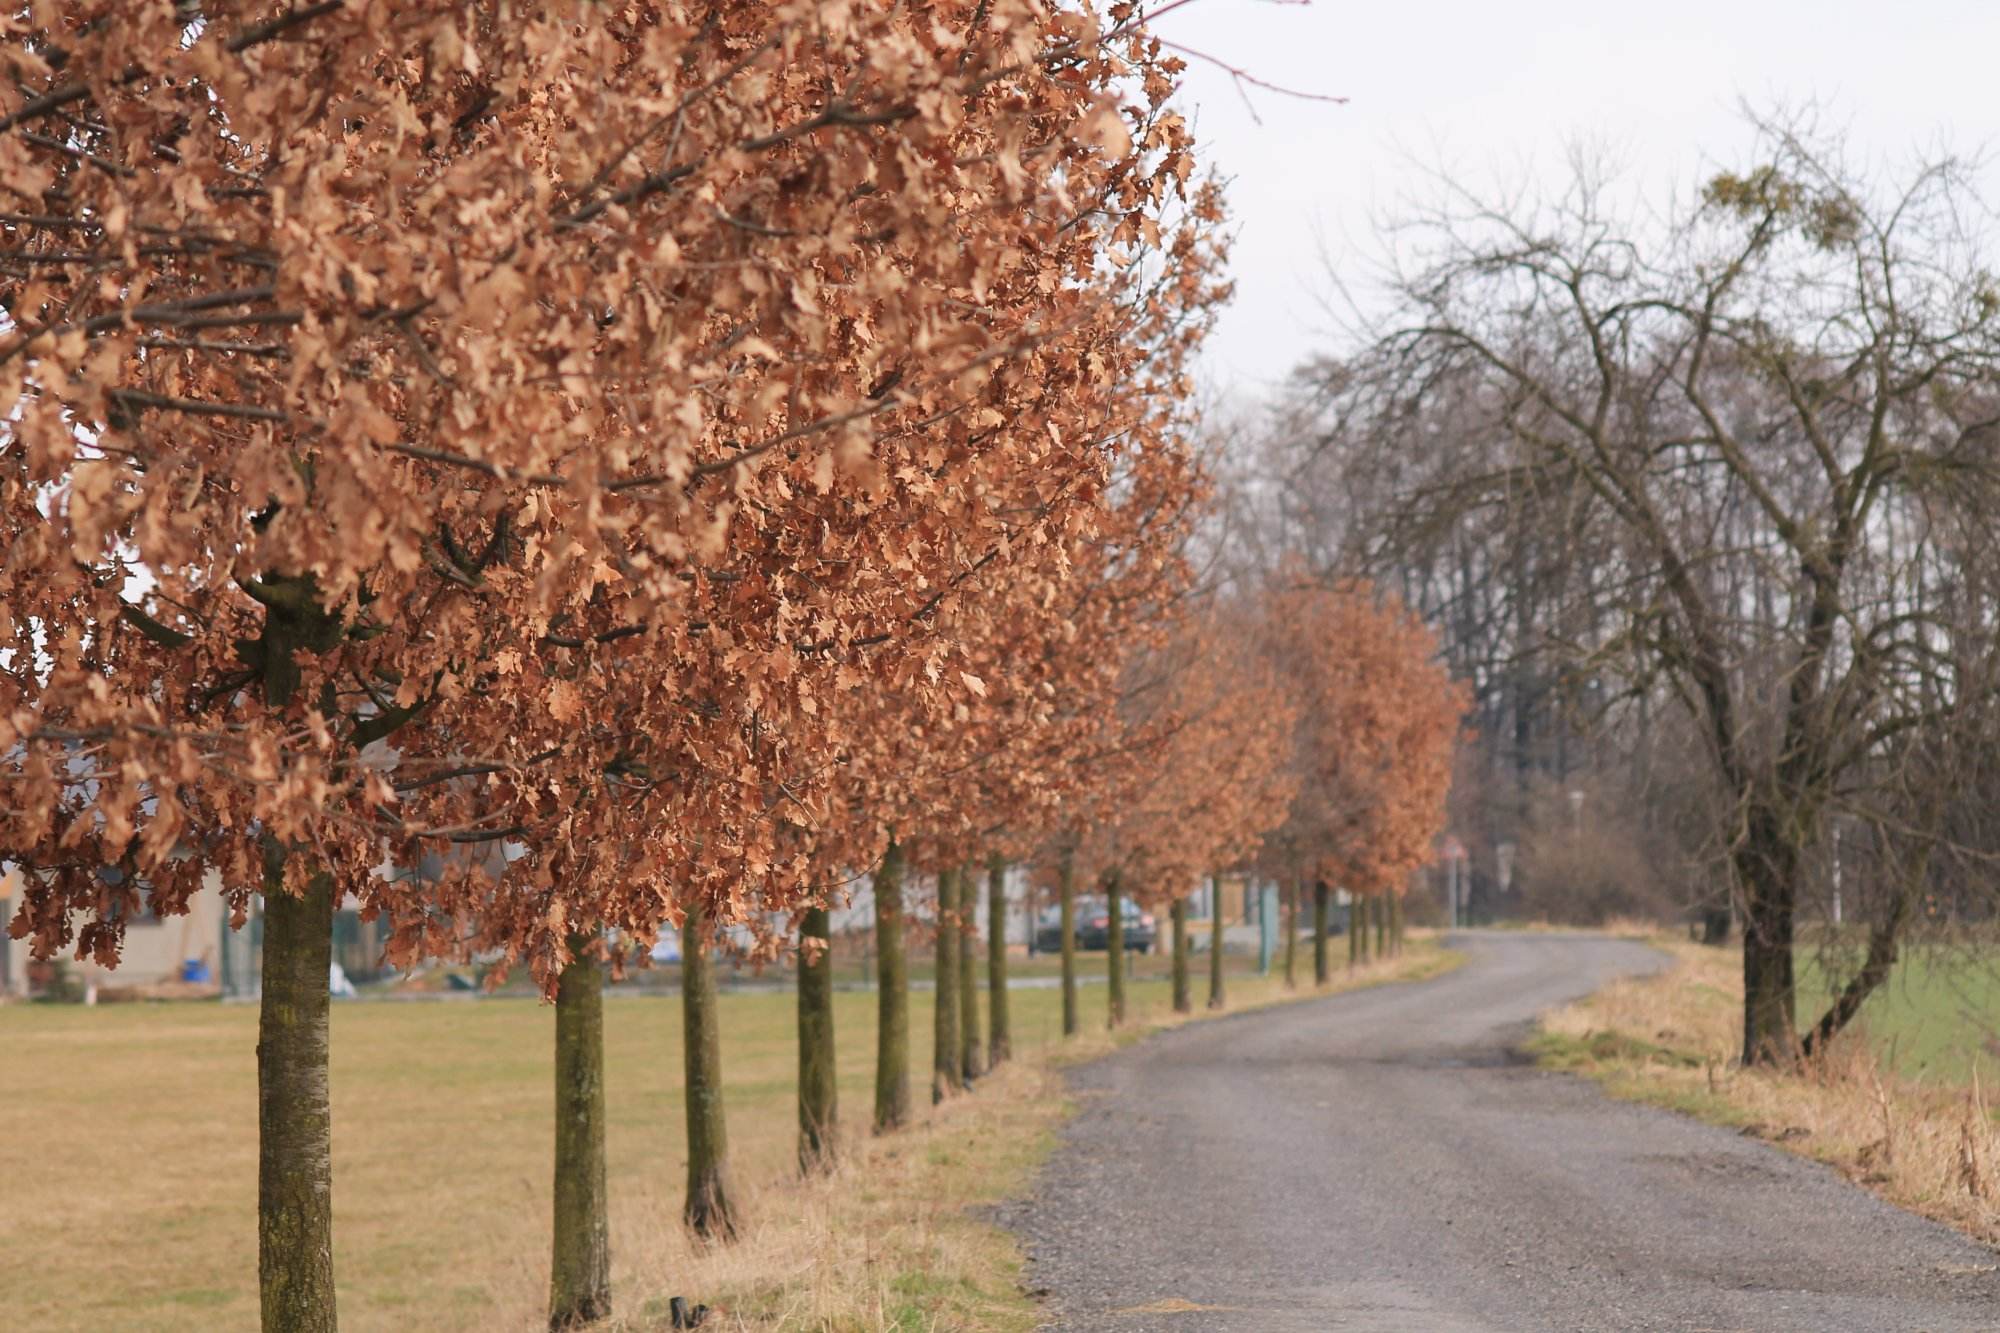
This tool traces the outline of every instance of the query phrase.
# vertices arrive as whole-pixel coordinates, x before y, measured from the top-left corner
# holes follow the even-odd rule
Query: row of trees
[[[836,1146],[825,912],[859,868],[874,868],[882,997],[876,1129],[911,1115],[903,953],[905,866],[940,869],[938,1094],[963,1076],[955,919],[976,910],[976,865],[1046,857],[1070,899],[1081,876],[1119,897],[1176,898],[1203,873],[1256,861],[1288,817],[1287,882],[1338,877],[1392,897],[1435,827],[1457,703],[1424,642],[1369,592],[1270,570],[1267,590],[1206,582],[1193,559],[1211,486],[1190,430],[1185,365],[1220,297],[1220,204],[1169,101],[1180,69],[1127,2],[1100,12],[1027,0],[942,0],[919,10],[723,0],[705,7],[469,4],[135,6],[105,2],[31,8],[4,20],[15,75],[0,120],[0,379],[0,847],[29,873],[13,935],[113,963],[140,895],[169,915],[216,869],[239,920],[262,891],[265,961],[258,1048],[261,1305],[267,1329],[334,1327],[326,1014],[331,911],[345,897],[388,924],[392,960],[492,950],[529,969],[558,1005],[555,1324],[607,1309],[600,986],[664,927],[684,936],[691,1226],[720,1237],[731,1225],[709,944],[747,929],[757,958],[801,944],[801,1164],[819,1164]],[[1382,628],[1412,689],[1341,661]],[[1004,954],[994,953],[994,1054],[1006,1058]],[[1330,714],[1343,675],[1374,703]],[[1424,701],[1428,723],[1356,720]]]
[[[893,840],[869,878],[875,913],[877,1038],[872,1133],[900,1131],[914,1118],[907,951],[911,934],[927,935],[935,957],[930,1102],[955,1098],[1014,1053],[1008,1002],[1007,839],[1056,880],[1064,1038],[1078,1033],[1077,885],[1095,880],[1107,903],[1107,1024],[1125,1023],[1130,966],[1120,904],[1127,897],[1171,917],[1172,1008],[1192,1012],[1188,894],[1206,876],[1214,892],[1207,1007],[1225,1008],[1221,884],[1226,870],[1279,876],[1287,906],[1286,985],[1296,985],[1301,903],[1311,894],[1315,984],[1331,980],[1329,907],[1335,882],[1352,894],[1348,966],[1401,951],[1404,895],[1441,825],[1463,696],[1435,660],[1437,642],[1415,617],[1363,586],[1314,586],[1290,571],[1249,598],[1198,597],[1159,648],[1124,655],[1123,690],[1111,725],[1118,754],[1095,756],[1069,790],[1088,808],[1031,825],[982,830],[995,847],[982,858],[957,858],[964,843],[931,842],[934,871],[918,877],[903,843]],[[601,976],[580,947],[558,993],[558,1114],[590,1132],[558,1131],[553,1327],[582,1323],[610,1311],[602,1136]],[[692,913],[682,926],[688,1176],[684,1221],[705,1239],[728,1241],[739,1227],[729,1192],[710,937]],[[841,1141],[827,910],[816,905],[800,915],[797,936],[799,1170],[810,1175],[835,1161]],[[975,942],[985,907],[986,999],[983,1023]],[[912,925],[912,906],[927,906],[927,924]]]

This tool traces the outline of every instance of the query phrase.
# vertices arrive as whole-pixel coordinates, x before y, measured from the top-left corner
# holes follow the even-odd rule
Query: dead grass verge
[[[1738,951],[1704,947],[1671,937],[1655,937],[1654,943],[1674,957],[1674,965],[1657,976],[1617,981],[1585,1000],[1546,1015],[1531,1048],[1545,1066],[1577,1071],[1596,1079],[1615,1095],[1650,1102],[1731,1127],[1821,1162],[1897,1204],[2000,1247],[2000,1139],[1989,1094],[1975,1075],[1963,1085],[1888,1073],[1862,1033],[1835,1042],[1824,1057],[1783,1072],[1740,1068],[1736,1062],[1741,1040],[1741,965]]]
[[[648,1271],[674,1275],[671,1283],[643,1295],[628,1317],[609,1326],[625,1333],[651,1333],[665,1327],[670,1294],[697,1293],[717,1308],[706,1328],[773,1330],[1030,1330],[1038,1325],[1039,1312],[1018,1281],[1024,1257],[1010,1234],[982,1218],[984,1209],[1023,1192],[1056,1143],[1056,1130],[1072,1111],[1060,1074],[1064,1066],[1098,1057],[1149,1035],[1212,1016],[1203,1010],[1175,1016],[1158,991],[1143,996],[1130,1023],[1114,1034],[1094,1025],[1068,1042],[1035,1047],[977,1083],[971,1093],[925,1111],[908,1131],[882,1138],[850,1139],[836,1171],[815,1181],[764,1180],[744,1194],[749,1226],[736,1245],[702,1248],[677,1223],[678,1199],[645,1210],[658,1224],[621,1242],[646,1254]],[[1228,1014],[1365,987],[1437,976],[1463,960],[1431,937],[1414,935],[1404,957],[1336,973],[1328,988],[1286,991],[1280,977],[1231,976]],[[865,1119],[866,1107],[843,1108],[851,1123]],[[1195,983],[1197,1005],[1205,991],[1205,978]]]

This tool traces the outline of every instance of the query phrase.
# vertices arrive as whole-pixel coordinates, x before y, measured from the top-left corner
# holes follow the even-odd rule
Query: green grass
[[[1969,1080],[1976,1068],[1985,1080],[2000,1076],[2000,960],[1992,941],[1987,947],[1908,949],[1886,983],[1866,1001],[1857,1020],[1887,1065],[1906,1075],[1929,1075],[1956,1083]],[[1803,1025],[1815,1022],[1831,1000],[1827,974],[1815,952],[1802,950],[1799,957],[1799,1021]],[[1843,981],[1852,968],[1836,968],[1835,975]]]
[[[833,978],[837,989],[873,986],[877,961],[843,941],[835,941]],[[725,961],[717,970],[719,985],[726,990],[732,987],[758,988],[791,983],[789,975],[774,966],[735,965]],[[1009,976],[1015,979],[1054,979],[1061,975],[1060,955],[1042,953],[1031,958],[1015,954],[1009,961]],[[673,990],[679,985],[679,964],[665,963],[631,971],[627,981],[632,990]],[[1170,958],[1158,951],[1150,954],[1128,953],[1135,977],[1162,981],[1169,976]],[[911,949],[906,961],[906,972],[911,982],[926,986],[934,980],[935,962],[930,949]],[[1101,950],[1078,952],[1079,973],[1088,985],[1102,985],[1107,971],[1107,955]],[[510,974],[499,993],[531,995],[533,983],[518,968]],[[441,990],[443,972],[455,972],[471,979],[474,969],[455,967],[442,969],[417,989]],[[1206,952],[1197,952],[1192,958],[1195,981],[1205,981],[1208,958]],[[1225,954],[1233,973],[1248,966],[1249,955]],[[365,982],[363,990],[395,991],[397,983]],[[1337,957],[1345,960],[1345,937],[1333,941]],[[983,977],[985,955],[982,944],[978,957]]]
[[[684,1180],[680,1002],[672,996],[612,997],[604,1007],[615,1301],[628,1312],[663,1308],[666,1292],[729,1300],[732,1327],[1033,1328],[1034,1311],[1014,1280],[1019,1257],[1009,1237],[965,1213],[1017,1190],[1047,1151],[1063,1100],[1042,1053],[1060,1038],[1059,990],[1010,993],[1018,1067],[898,1137],[866,1140],[874,1077],[875,995],[836,994],[842,1120],[866,1147],[841,1178],[816,1191],[794,1186],[796,1005],[792,993],[727,995],[721,1008],[722,1058],[734,1173],[754,1232],[730,1257],[693,1252],[678,1223]],[[7,1114],[0,1122],[0,1256],[6,1327],[54,1331],[139,1328],[174,1333],[256,1327],[254,1006],[212,1004],[0,1007],[0,1056]],[[535,1328],[545,1303],[550,1200],[553,1010],[531,999],[498,996],[472,1002],[336,1004],[331,1021],[336,1272],[343,1329],[500,1330]],[[1165,959],[1145,958],[1129,996],[1132,1035],[1167,1015]],[[913,992],[911,1069],[920,1100],[928,1085],[931,995]],[[1281,983],[1248,975],[1232,957],[1232,1010],[1283,997]],[[1105,986],[1082,989],[1083,1052],[1104,1051]],[[1433,973],[1452,959],[1433,945],[1417,941],[1395,977]]]
[[[1701,1063],[1697,1057],[1620,1032],[1595,1030],[1581,1036],[1544,1030],[1535,1034],[1522,1048],[1546,1067],[1567,1070],[1580,1070],[1611,1061],[1655,1062],[1694,1068]]]

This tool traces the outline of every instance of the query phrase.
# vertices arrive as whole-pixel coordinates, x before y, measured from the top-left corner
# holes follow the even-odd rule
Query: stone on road
[[[1585,1080],[1535,1069],[1510,1054],[1538,1013],[1665,960],[1643,944],[1588,936],[1469,933],[1452,941],[1470,955],[1463,967],[1430,982],[1358,991],[1183,1027],[1077,1070],[1072,1081],[1082,1107],[1030,1198],[1004,1211],[1030,1252],[1029,1285],[1046,1292],[1049,1325],[1062,1329],[1203,1333],[1207,1330],[1372,1330],[1419,1333],[1555,1330],[1947,1331],[2000,1329],[2000,1283],[1992,1250],[1873,1198],[1826,1169],[1729,1131],[1651,1108],[1613,1101]]]

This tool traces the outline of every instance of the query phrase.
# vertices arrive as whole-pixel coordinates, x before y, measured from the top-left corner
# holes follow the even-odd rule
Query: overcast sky
[[[1157,32],[1276,84],[1351,98],[1338,107],[1247,88],[1259,125],[1227,72],[1193,56],[1183,97],[1209,161],[1229,177],[1237,293],[1208,351],[1205,378],[1231,398],[1259,395],[1306,353],[1331,343],[1319,301],[1330,289],[1329,264],[1351,281],[1365,279],[1372,245],[1371,218],[1423,186],[1421,163],[1488,173],[1556,177],[1565,146],[1583,136],[1612,148],[1632,176],[1663,189],[1696,179],[1704,163],[1740,161],[1750,138],[1736,108],[1817,99],[1866,153],[1902,159],[1943,141],[1962,153],[2000,146],[2000,99],[1993,70],[2000,59],[2000,0],[1672,0],[1596,0],[1408,0],[1371,3],[1199,0],[1160,19]]]

